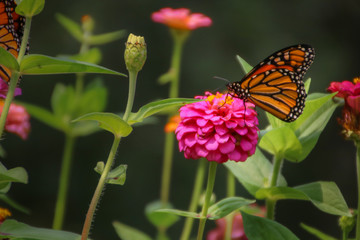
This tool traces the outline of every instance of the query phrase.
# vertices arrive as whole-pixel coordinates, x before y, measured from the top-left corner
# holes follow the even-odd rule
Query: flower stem
[[[356,145],[357,149],[356,156],[356,164],[357,178],[358,196],[358,205],[357,209],[358,213],[357,212],[356,230],[356,240],[360,240],[360,211],[359,213],[360,207],[360,145],[358,142]]]
[[[23,35],[21,42],[21,45],[17,59],[18,63],[20,64],[26,52],[27,46],[28,48],[28,43],[30,32],[31,25],[32,19],[32,17],[27,17],[29,18],[26,18]]]
[[[136,86],[137,76],[138,72],[129,71],[129,84],[128,99],[126,109],[123,118],[124,121],[127,121],[130,115],[134,101],[135,95]]]
[[[172,161],[173,152],[175,139],[174,134],[175,133],[169,132],[171,133],[166,133],[165,138],[164,151],[163,168],[162,175],[161,188],[160,197],[162,205],[164,206],[168,203],[169,197],[169,193],[171,177]]]
[[[62,163],[61,171],[59,181],[59,187],[57,196],[57,200],[55,209],[55,213],[53,223],[53,229],[59,230],[62,229],[64,218],[66,206],[67,195],[69,183],[71,168],[72,158],[73,148],[74,150],[75,137],[68,133],[66,133],[65,140],[65,144],[63,156]]]
[[[208,209],[210,205],[211,196],[212,194],[215,181],[216,171],[217,166],[217,162],[213,161],[211,161],[209,165],[209,170],[207,184],[205,199],[205,201],[202,208],[201,216],[198,231],[197,240],[202,240],[205,227],[205,225],[207,218]]]
[[[227,197],[231,197],[235,196],[235,178],[231,171],[228,170],[227,173]],[[226,216],[226,221],[225,240],[231,240],[232,230],[233,222],[233,218],[235,213],[231,213]]]
[[[95,210],[96,210],[99,200],[105,185],[108,174],[113,164],[115,157],[121,138],[122,137],[117,137],[115,136],[113,144],[110,152],[104,169],[102,173],[99,181],[95,191],[89,207],[84,224],[81,237],[81,240],[86,240],[89,234]]]
[[[277,183],[279,175],[283,161],[283,158],[275,155],[273,161],[273,170],[270,185],[270,187],[274,187],[277,186]],[[266,199],[267,217],[269,219],[274,219],[274,216],[276,201],[275,201],[271,199]]]
[[[170,87],[169,96],[170,98],[174,98],[178,97],[179,93],[179,86],[180,72],[181,60],[183,49],[184,44],[186,40],[189,35],[189,31],[182,31],[171,29],[170,28],[174,41],[174,46],[172,55],[171,64],[169,72],[171,72],[173,77]]]
[[[200,159],[198,165],[197,171],[195,176],[196,176],[191,200],[189,208],[189,212],[196,212],[198,203],[202,190],[204,179],[206,167],[206,160],[204,159]],[[190,237],[194,220],[194,218],[186,218],[184,226],[180,240],[188,240]]]

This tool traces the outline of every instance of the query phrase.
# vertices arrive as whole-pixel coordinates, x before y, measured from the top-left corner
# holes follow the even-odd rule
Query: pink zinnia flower
[[[357,112],[360,112],[360,78],[355,78],[354,77],[353,82],[348,81],[338,82],[332,82],[329,87],[328,90],[330,92],[338,92],[336,96],[344,99],[346,104],[350,107]]]
[[[234,240],[248,240],[247,236],[245,234],[243,223],[242,215],[240,213],[236,213],[233,218],[232,225],[231,239]],[[226,225],[227,223],[226,218],[222,218],[217,220],[216,219],[216,223],[217,227],[214,229],[208,232],[206,240],[224,240],[225,238]],[[255,205],[249,207],[256,211],[256,216],[264,217],[266,212],[264,207],[259,207]]]
[[[180,113],[181,121],[175,132],[179,145],[180,151],[183,151],[186,158],[198,159],[203,157],[210,161],[214,161],[221,163],[231,160],[236,161],[244,161],[255,152],[258,139],[258,125],[257,112],[253,109],[254,104],[242,100],[218,93],[215,96],[208,92],[203,96],[197,96],[196,99],[206,99],[204,101],[188,104],[180,108]]]
[[[338,82],[332,82],[327,90],[330,92],[338,92],[336,96],[344,99],[345,105],[342,111],[342,117],[338,119],[339,124],[342,125],[343,129],[342,134],[348,139],[360,140],[360,78],[354,78],[352,82],[348,81]]]
[[[13,103],[10,106],[5,125],[5,130],[9,132],[13,133],[17,135],[24,140],[26,140],[28,136],[30,129],[30,116],[27,112],[24,107]],[[2,112],[4,104],[4,100],[0,101],[0,115]]]
[[[200,27],[207,27],[212,24],[212,20],[208,17],[203,14],[199,13],[193,13],[191,14],[189,9],[183,8],[176,9],[168,8],[161,8],[158,12],[154,12],[151,17],[153,21],[164,24],[171,28],[183,30],[193,30]]]
[[[6,97],[8,90],[9,87],[7,82],[0,78],[0,98],[6,98]],[[21,95],[21,90],[20,88],[16,88],[14,94],[14,96]]]

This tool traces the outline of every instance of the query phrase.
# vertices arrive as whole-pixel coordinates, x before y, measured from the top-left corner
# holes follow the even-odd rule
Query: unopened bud
[[[82,29],[86,32],[93,32],[94,26],[95,24],[93,18],[89,15],[83,15],[81,19],[82,25]]]
[[[355,215],[353,210],[351,210],[352,215],[351,217],[345,216],[340,217],[339,220],[339,225],[343,232],[347,233],[351,232],[355,225],[356,221],[356,212]]]
[[[124,55],[126,66],[129,72],[139,72],[142,68],[146,60],[147,54],[146,44],[143,36],[136,36],[132,34],[130,34],[126,43],[126,47]]]

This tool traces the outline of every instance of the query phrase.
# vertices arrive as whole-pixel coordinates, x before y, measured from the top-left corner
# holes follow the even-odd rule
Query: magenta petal
[[[244,135],[248,133],[248,128],[243,127],[243,128],[242,128],[239,127],[234,129],[238,134],[243,136]]]
[[[214,135],[217,142],[222,143],[228,142],[229,140],[230,135],[228,134],[220,135],[216,134]]]
[[[195,150],[196,151],[198,156],[203,157],[207,157],[208,153],[209,155],[209,151],[207,151],[204,147],[200,145],[196,145]]]
[[[185,138],[184,137],[184,141],[185,145],[188,145],[186,146],[191,147],[195,145],[196,143],[195,134],[192,134],[190,135]]]
[[[346,102],[350,107],[350,108],[356,111],[356,112],[360,112],[360,96],[349,96],[346,98]]]
[[[215,137],[211,138],[205,145],[206,149],[210,151],[212,150],[216,150],[218,148],[219,144],[216,140]]]
[[[246,151],[250,151],[248,150],[252,149],[253,145],[248,140],[244,138],[243,137],[240,141],[240,145],[243,150]]]
[[[236,161],[240,161],[241,156],[240,151],[237,150],[237,149],[233,149],[235,150],[228,154],[229,161],[230,160],[232,160],[238,162]]]
[[[198,136],[196,140],[197,140],[197,143],[201,145],[205,145],[209,140],[210,139],[205,137],[203,138]]]
[[[207,156],[207,159],[210,161],[214,161],[221,162],[221,154],[219,152],[215,151],[211,151]]]
[[[231,129],[237,127],[237,123],[233,121],[227,121],[225,125],[226,125],[226,127]]]
[[[201,127],[204,127],[208,122],[209,121],[202,118],[200,118],[196,120],[196,124]]]
[[[215,126],[215,130],[217,134],[222,135],[223,135],[229,132],[229,131],[226,127],[222,125],[217,125],[219,126]]]
[[[229,141],[230,142],[228,142],[221,144],[220,143],[219,149],[221,153],[226,154],[227,154],[231,152],[235,149],[235,145],[234,143]]]

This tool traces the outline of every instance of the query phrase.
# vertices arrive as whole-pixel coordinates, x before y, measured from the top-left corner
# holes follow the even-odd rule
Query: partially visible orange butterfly
[[[0,0],[0,46],[10,52],[13,56],[17,58],[19,51],[25,22],[25,18],[19,15],[15,12],[16,4],[15,0]],[[0,66],[0,76],[4,81],[9,81],[11,77],[11,70],[1,65]]]
[[[256,66],[244,77],[240,81],[227,84],[230,95],[251,102],[280,119],[287,122],[291,122],[295,120],[302,114],[305,103],[305,99],[307,95],[304,87],[303,78],[313,61],[315,54],[314,50],[310,45],[300,44],[299,45],[291,46],[274,53]]]

